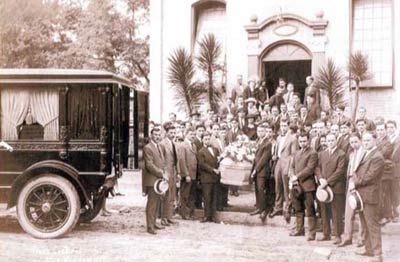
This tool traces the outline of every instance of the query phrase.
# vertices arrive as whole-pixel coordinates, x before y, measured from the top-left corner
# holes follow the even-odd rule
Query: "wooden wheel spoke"
[[[62,204],[67,203],[67,200],[64,200],[54,203],[55,206],[61,205]]]
[[[67,213],[68,211],[64,209],[59,209],[61,208],[54,207],[54,210],[61,211],[59,212]]]

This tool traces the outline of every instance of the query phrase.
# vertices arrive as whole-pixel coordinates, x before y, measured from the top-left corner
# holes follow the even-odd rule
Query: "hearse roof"
[[[0,69],[0,84],[25,83],[106,83],[121,84],[134,89],[135,88],[130,80],[107,71],[95,70],[67,69]]]

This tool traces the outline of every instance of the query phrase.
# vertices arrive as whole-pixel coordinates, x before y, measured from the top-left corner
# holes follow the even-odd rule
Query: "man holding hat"
[[[362,141],[365,152],[366,151],[359,165],[353,174],[354,183],[349,183],[349,189],[355,188],[359,193],[364,204],[364,209],[360,214],[360,220],[366,231],[365,238],[365,251],[356,253],[362,256],[374,257],[376,261],[382,261],[382,249],[381,228],[379,224],[379,186],[384,168],[384,158],[376,145],[376,138],[371,132],[365,132],[362,137]]]
[[[320,182],[319,190],[332,190],[333,194],[333,200],[332,198],[325,200],[319,199],[321,203],[321,215],[323,226],[323,236],[317,240],[322,241],[326,241],[331,239],[331,228],[330,223],[332,218],[334,234],[335,236],[334,244],[338,244],[341,243],[341,235],[343,231],[343,214],[345,207],[345,195],[346,179],[345,175],[346,167],[346,156],[344,152],[337,147],[337,141],[335,135],[330,132],[326,137],[326,141],[328,146],[327,150],[320,152],[318,164],[315,170],[315,174]],[[317,191],[317,197],[318,195],[318,189]]]
[[[147,232],[151,234],[156,234],[155,229],[163,229],[163,227],[157,225],[156,222],[157,210],[159,206],[160,200],[160,196],[156,193],[154,189],[154,185],[157,180],[161,178],[166,178],[164,171],[164,157],[161,149],[159,145],[161,141],[161,129],[158,127],[154,127],[151,131],[151,139],[149,143],[145,146],[143,150],[144,158],[144,166],[142,176],[143,194],[147,195],[146,216]]]
[[[318,161],[318,155],[309,145],[309,137],[308,133],[302,132],[299,136],[298,141],[300,148],[294,155],[293,160],[291,163],[290,178],[292,184],[297,183],[297,194],[292,194],[292,202],[294,206],[296,214],[296,228],[294,232],[290,233],[290,236],[304,236],[304,214],[308,219],[308,234],[307,241],[315,240],[316,230],[315,232],[316,218],[316,214],[314,205],[316,185],[314,175],[314,171]]]

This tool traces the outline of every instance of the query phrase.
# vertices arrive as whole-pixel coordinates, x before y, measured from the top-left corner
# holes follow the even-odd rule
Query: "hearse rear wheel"
[[[52,174],[45,174],[32,179],[24,186],[19,195],[17,203],[17,214],[19,223],[24,230],[36,238],[46,239],[47,238],[57,238],[67,233],[74,228],[79,218],[80,212],[80,202],[78,194],[74,186],[66,178]]]

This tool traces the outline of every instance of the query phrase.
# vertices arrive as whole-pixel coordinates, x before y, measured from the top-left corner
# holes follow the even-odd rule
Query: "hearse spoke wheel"
[[[79,218],[80,210],[80,202],[78,194],[74,186],[66,179],[60,176],[50,174],[46,174],[34,178],[25,185],[18,196],[17,207],[17,213],[19,222],[22,228],[28,233],[37,238],[54,238],[59,237],[69,232],[76,224]]]

